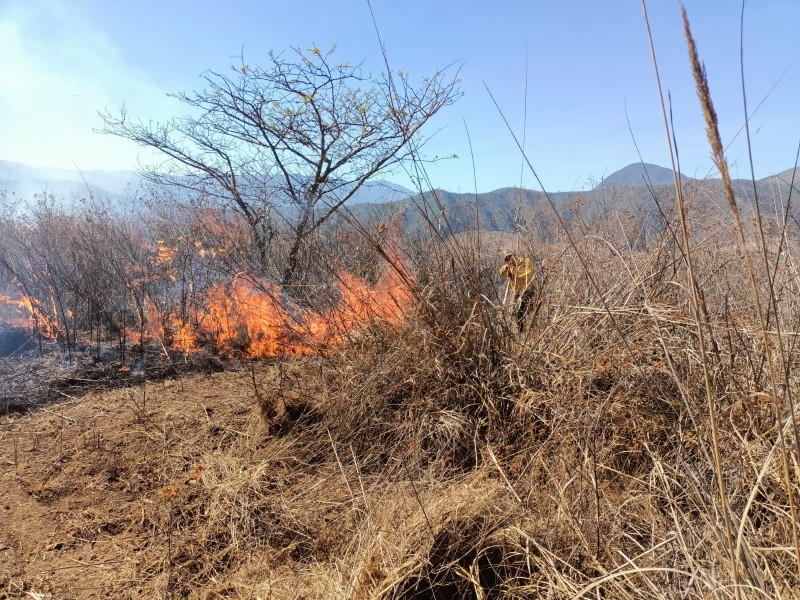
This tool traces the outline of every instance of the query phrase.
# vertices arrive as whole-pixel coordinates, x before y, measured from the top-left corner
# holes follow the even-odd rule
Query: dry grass
[[[245,364],[234,370],[109,391],[51,406],[46,412],[7,416],[0,429],[3,521],[0,588],[7,597],[97,598],[102,597],[281,598],[734,598],[735,572],[742,598],[800,597],[788,498],[798,494],[796,451],[787,454],[794,475],[789,488],[781,466],[779,433],[796,449],[790,420],[766,390],[765,356],[744,273],[723,223],[704,230],[698,229],[694,254],[711,389],[706,388],[680,253],[668,233],[646,250],[629,251],[624,239],[581,238],[575,247],[537,244],[548,284],[538,286],[542,308],[526,335],[519,338],[496,305],[473,291],[469,272],[458,271],[460,245],[443,246],[448,270],[422,290],[416,311],[402,328],[369,327],[331,356]],[[793,348],[798,320],[795,240],[785,239],[774,281],[785,343]],[[715,402],[717,431],[734,548],[727,541],[716,485],[707,394]],[[575,252],[583,252],[592,280],[576,266]]]

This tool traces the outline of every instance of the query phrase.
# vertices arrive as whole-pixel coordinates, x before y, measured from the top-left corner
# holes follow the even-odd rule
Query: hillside
[[[640,165],[631,165],[604,179],[603,183],[591,190],[572,192],[549,192],[549,201],[543,192],[517,188],[504,188],[486,193],[460,194],[439,190],[403,200],[375,205],[351,206],[352,215],[365,222],[384,219],[389,215],[401,215],[406,229],[410,231],[428,231],[428,220],[436,230],[457,233],[476,228],[507,233],[534,232],[543,237],[556,236],[559,228],[551,202],[565,222],[603,220],[609,211],[624,212],[637,218],[647,227],[658,229],[662,220],[661,212],[670,213],[676,205],[672,171],[646,164],[652,186],[632,183],[643,173]],[[771,217],[782,212],[775,207],[786,205],[792,173],[788,171],[756,181],[754,186],[750,180],[733,180],[733,186],[742,210],[749,214],[754,209],[754,198],[757,193],[764,214]],[[682,176],[685,196],[694,210],[714,217],[726,218],[729,213],[720,179],[693,180]],[[800,211],[792,202],[790,216],[797,218]],[[795,194],[800,190],[800,177],[794,183]]]
[[[670,187],[610,186],[579,193],[550,194],[572,235],[568,240],[543,194],[508,187],[489,194],[450,194],[351,207],[369,228],[342,221],[309,242],[299,285],[278,287],[282,246],[272,245],[273,272],[253,260],[240,221],[219,219],[203,208],[152,220],[54,210],[0,218],[0,512],[0,598],[117,598],[406,600],[600,597],[622,600],[737,597],[800,598],[799,549],[793,517],[800,488],[792,470],[798,459],[796,325],[800,320],[796,266],[800,245],[795,229],[764,228],[768,271],[748,272],[743,250],[762,250],[752,211],[755,200],[752,182],[736,181],[748,245],[741,249],[717,180],[684,183],[697,299],[693,298]],[[526,313],[498,268],[506,248],[533,257]],[[787,172],[755,183],[761,206],[778,215],[788,196]],[[760,322],[753,303],[771,298],[768,330]]]

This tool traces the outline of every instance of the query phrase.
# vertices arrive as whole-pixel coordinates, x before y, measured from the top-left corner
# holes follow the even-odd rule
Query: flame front
[[[127,334],[166,350],[179,351],[188,354],[206,349],[223,356],[270,357],[281,355],[309,355],[342,344],[353,334],[378,320],[396,326],[402,322],[411,304],[411,295],[400,258],[392,258],[393,269],[388,269],[372,287],[351,273],[341,272],[335,276],[339,302],[323,314],[298,303],[284,290],[273,282],[255,282],[238,275],[229,283],[212,285],[201,293],[190,288],[191,304],[184,288],[178,300],[175,294],[177,277],[172,264],[180,249],[159,240],[157,245],[149,248],[149,263],[157,268],[147,278],[133,273],[126,282],[139,327],[127,329]],[[0,324],[30,328],[46,339],[57,340],[61,337],[60,317],[53,293],[41,300],[23,293],[24,286],[17,284],[17,297],[0,295]]]
[[[58,339],[61,329],[57,320],[58,316],[55,306],[55,300],[51,298],[52,316],[39,299],[20,292],[17,298],[6,295],[0,295],[0,306],[4,305],[13,309],[13,313],[8,315],[9,311],[2,311],[7,314],[0,313],[0,323],[13,327],[29,328],[35,331],[45,339],[54,340]]]
[[[254,285],[243,278],[237,278],[228,286],[216,285],[207,290],[203,306],[194,313],[190,322],[159,309],[153,301],[148,303],[148,326],[145,338],[157,340],[166,348],[192,354],[205,346],[224,356],[271,357],[282,355],[309,355],[343,343],[353,332],[378,320],[395,326],[401,323],[412,301],[408,287],[394,271],[386,274],[373,286],[344,271],[338,275],[339,300],[336,307],[324,314],[297,304],[276,283]]]

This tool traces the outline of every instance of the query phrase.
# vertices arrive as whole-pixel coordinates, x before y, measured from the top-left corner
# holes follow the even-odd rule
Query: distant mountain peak
[[[653,185],[672,185],[674,181],[672,170],[657,165],[646,163],[632,163],[604,178],[602,182],[593,189],[598,189],[611,186],[636,186],[645,185],[649,182]],[[683,181],[687,179],[682,173],[679,180]]]

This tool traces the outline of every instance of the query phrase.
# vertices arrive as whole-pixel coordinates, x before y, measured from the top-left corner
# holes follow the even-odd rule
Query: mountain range
[[[137,172],[131,171],[112,171],[94,170],[82,171],[77,168],[71,169],[38,168],[18,163],[0,160],[0,191],[21,199],[30,199],[36,194],[44,193],[67,199],[91,194],[97,196],[121,196],[129,190],[134,190],[140,185],[141,179]]]
[[[450,229],[457,232],[474,227],[476,222],[481,229],[496,231],[518,231],[520,214],[545,215],[551,211],[548,206],[551,200],[567,219],[578,204],[591,206],[618,206],[635,209],[656,216],[660,209],[654,197],[670,206],[674,195],[673,171],[654,164],[633,163],[606,177],[592,189],[578,192],[551,192],[547,196],[542,192],[510,187],[479,194],[454,193],[444,190],[435,190],[438,201],[434,221],[442,223],[447,220]],[[67,200],[92,196],[116,201],[135,196],[144,182],[139,174],[133,171],[69,170],[41,168],[0,160],[0,195],[26,200],[43,193]],[[423,196],[396,184],[384,181],[370,181],[347,204],[352,214],[359,218],[379,218],[388,214],[405,214],[406,226],[412,228],[423,225],[424,218],[418,209]],[[755,191],[762,202],[784,202],[793,176],[792,168],[754,182],[748,180],[734,180],[734,189],[739,200],[746,203]],[[701,180],[692,179],[680,174],[680,180],[687,190],[701,191],[706,206],[725,205],[720,181],[712,178]],[[794,174],[794,193],[800,193],[800,171]]]
[[[541,234],[557,230],[551,202],[567,225],[575,219],[586,219],[602,213],[623,209],[627,214],[657,227],[662,219],[661,213],[673,212],[676,204],[672,170],[649,164],[632,164],[606,177],[591,190],[571,192],[542,192],[518,188],[503,188],[487,193],[458,194],[443,190],[425,194],[426,202],[422,203],[420,195],[378,206],[368,205],[350,207],[350,211],[360,220],[385,218],[385,214],[403,214],[406,229],[428,228],[430,224],[444,232],[458,233],[475,228],[499,232],[517,232],[539,229]],[[732,182],[734,193],[743,215],[747,217],[756,195],[763,210],[773,216],[782,215],[793,179],[793,169],[755,181],[737,179]],[[684,195],[695,209],[703,209],[705,217],[729,215],[727,204],[720,179],[693,179],[680,174]],[[790,207],[790,223],[800,229],[800,210]],[[800,168],[794,174],[793,195],[800,194]],[[419,207],[428,207],[425,217]]]
[[[116,201],[135,194],[145,182],[137,171],[114,171],[94,170],[82,171],[77,168],[73,169],[38,168],[18,163],[0,160],[0,193],[24,200],[31,199],[38,194],[46,194],[67,200],[89,196]],[[353,204],[371,203],[376,204],[397,200],[411,196],[413,192],[397,184],[385,181],[368,181],[354,196],[349,202]]]

